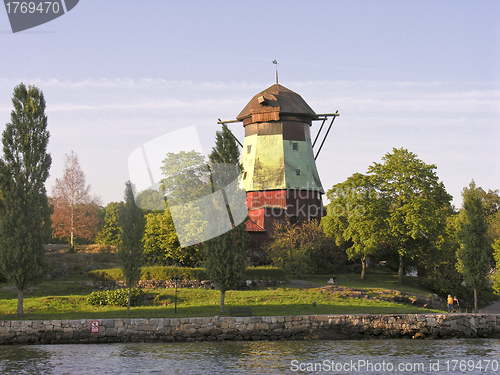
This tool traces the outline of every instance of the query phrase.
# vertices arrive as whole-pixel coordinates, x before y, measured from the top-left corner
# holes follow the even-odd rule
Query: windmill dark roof
[[[312,109],[304,100],[300,95],[279,84],[275,84],[255,95],[237,117],[237,121],[243,121],[243,126],[256,122],[277,121],[287,119],[302,119],[310,123],[312,119],[317,119],[317,115]]]

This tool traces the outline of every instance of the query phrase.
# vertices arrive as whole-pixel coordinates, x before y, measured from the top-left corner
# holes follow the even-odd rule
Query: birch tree
[[[69,238],[71,249],[74,250],[74,242],[76,237],[90,239],[96,236],[98,230],[99,222],[97,214],[99,198],[90,196],[91,185],[86,185],[85,175],[80,166],[77,154],[73,151],[69,154],[65,154],[65,167],[63,177],[57,179],[52,191],[54,211],[52,218],[54,232],[54,236],[61,238]]]

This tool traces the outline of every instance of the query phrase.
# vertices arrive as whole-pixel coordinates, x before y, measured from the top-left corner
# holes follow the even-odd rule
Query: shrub
[[[102,306],[107,305],[125,307],[127,306],[128,298],[128,289],[124,288],[125,289],[119,289],[113,290],[92,292],[87,298],[87,303],[91,305],[98,305]],[[139,306],[143,304],[144,297],[145,293],[140,289],[133,288],[131,292],[131,306]]]
[[[170,280],[172,276],[176,276],[181,277],[185,280],[196,280],[200,281],[209,279],[204,268],[173,267],[165,266],[151,266],[141,268],[141,280]],[[286,275],[284,270],[276,267],[266,266],[259,267],[248,267],[246,271],[246,279],[257,280],[286,280]],[[102,281],[113,281],[124,280],[122,271],[117,268],[115,269],[111,269],[90,271],[88,274],[93,280]]]
[[[253,280],[266,280],[281,281],[286,280],[286,274],[284,270],[280,268],[268,266],[262,266],[258,267],[248,267],[246,270],[246,279]]]

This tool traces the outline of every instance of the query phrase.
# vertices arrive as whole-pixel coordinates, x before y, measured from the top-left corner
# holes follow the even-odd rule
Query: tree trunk
[[[24,315],[23,310],[23,303],[24,291],[18,289],[18,298],[17,313],[18,317],[22,317]]]
[[[362,264],[361,279],[365,280],[366,264],[366,256],[363,256],[361,259]]]
[[[398,278],[398,283],[401,284],[403,283],[403,279],[404,265],[404,259],[402,255],[399,256],[399,261]]]
[[[129,288],[128,298],[127,309],[127,315],[130,315],[130,311],[131,299],[131,288]]]
[[[225,291],[221,290],[221,294],[220,311],[222,313],[224,313],[224,307],[225,295]]]
[[[477,291],[478,290],[474,289],[474,313],[477,313],[478,309],[477,302]]]

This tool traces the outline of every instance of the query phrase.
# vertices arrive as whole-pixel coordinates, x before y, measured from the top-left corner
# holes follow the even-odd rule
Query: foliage
[[[478,189],[482,199],[485,211],[485,216],[488,228],[488,243],[492,245],[500,236],[500,197],[499,190],[488,190],[488,192],[484,191],[482,188],[478,187]],[[493,254],[493,249],[488,246],[488,255],[492,261],[492,265],[494,263]]]
[[[204,242],[201,247],[205,257],[204,266],[210,279],[214,281],[221,292],[221,298],[220,311],[224,313],[224,302],[225,292],[236,287],[242,283],[245,278],[246,260],[246,246],[250,240],[249,236],[246,230],[246,220],[230,231]]]
[[[287,274],[293,275],[299,278],[306,274],[327,273],[333,272],[341,266],[345,264],[346,258],[345,254],[325,236],[323,229],[316,220],[293,224],[288,221],[284,222],[276,221],[273,224],[273,231],[271,237],[272,241],[264,247],[264,251],[274,266],[283,268]]]
[[[134,195],[131,182],[127,180],[125,192],[125,204],[119,222],[121,229],[121,243],[118,247],[117,258],[129,291],[129,303],[127,307],[127,312],[130,313],[130,308],[131,290],[140,279],[141,273],[140,267],[143,259],[143,245],[142,241],[144,230],[144,215],[142,210],[135,204]]]
[[[416,155],[403,148],[399,149],[394,148],[392,153],[387,153],[383,158],[384,163],[375,163],[368,168],[368,173],[373,176],[374,185],[380,198],[386,201],[388,208],[386,223],[386,228],[383,232],[387,246],[396,250],[400,257],[399,274],[400,282],[403,276],[404,256],[416,260],[426,252],[433,251],[433,246],[445,229],[445,219],[450,205],[451,197],[446,191],[443,183],[439,181],[438,177],[435,172],[436,166],[427,164],[416,157]]]
[[[467,286],[474,290],[475,309],[477,312],[477,291],[485,286],[490,266],[488,254],[487,224],[484,214],[484,207],[479,190],[473,180],[466,189],[465,187],[462,193],[463,199],[463,205],[456,223],[457,227],[457,238],[460,246],[456,254],[458,262],[457,267],[460,273],[462,273]]]
[[[23,294],[27,288],[39,282],[46,270],[44,243],[50,236],[50,210],[44,185],[49,173],[51,158],[47,151],[49,136],[45,111],[46,103],[42,92],[34,86],[26,86],[22,83],[15,87],[12,100],[14,109],[11,113],[11,122],[7,124],[2,136],[3,155],[0,161],[0,189],[1,193],[0,210],[0,265],[2,274],[18,288],[18,303],[17,312],[19,316],[23,315]]]
[[[90,196],[91,185],[86,185],[85,175],[80,166],[77,154],[72,150],[70,154],[65,154],[65,167],[62,179],[57,178],[52,192],[52,204],[54,208],[52,218],[54,233],[54,237],[69,239],[72,251],[74,248],[74,241],[76,237],[87,239],[94,239],[97,234],[99,226],[98,210],[99,206],[99,198]]]
[[[135,201],[138,206],[142,209],[148,211],[161,211],[165,210],[166,206],[166,202],[165,197],[157,190],[151,189],[147,189],[136,194]]]
[[[197,245],[181,248],[176,232],[172,217],[168,208],[162,212],[153,212],[146,215],[146,222],[143,240],[144,246],[144,254],[145,262],[149,264],[162,265],[178,265],[188,267],[200,265],[203,259],[202,254]]]
[[[100,291],[92,292],[86,299],[87,303],[91,305],[103,306],[107,305],[123,307],[127,307],[129,299],[129,289],[115,289],[117,290]],[[143,304],[145,293],[140,289],[133,288],[135,289],[131,289],[130,298],[130,306],[140,306]]]
[[[181,277],[185,280],[196,280],[200,281],[209,279],[206,270],[202,268],[174,267],[164,266],[151,266],[149,267],[142,267],[140,280],[170,280],[172,276],[176,276]],[[286,275],[282,268],[264,266],[259,267],[248,267],[245,272],[245,278],[251,280],[275,280],[277,281],[286,280]],[[87,273],[93,280],[100,281],[120,281],[125,279],[121,270],[117,268],[116,269],[94,270]]]
[[[220,190],[223,196],[226,210],[233,229],[206,241],[201,245],[205,261],[204,266],[210,279],[214,281],[221,293],[220,312],[224,312],[225,292],[236,287],[242,283],[245,278],[246,262],[246,247],[250,241],[250,237],[246,230],[246,219],[240,222],[233,219],[226,188],[238,175],[234,172],[241,172],[241,166],[239,162],[240,153],[235,141],[228,128],[224,124],[222,132],[216,132],[216,142],[209,156],[210,166],[212,173],[209,186],[211,191]],[[222,221],[220,216],[212,213],[209,221],[206,225],[210,227],[219,227]],[[244,199],[240,202],[237,198],[231,208],[236,208],[235,212],[242,211],[246,213],[246,204]],[[241,205],[245,205],[244,210],[240,210]],[[242,196],[246,197],[244,191]]]
[[[188,152],[182,151],[178,153],[167,153],[162,165],[161,170],[164,177],[160,182],[161,192],[167,196],[169,206],[185,203],[194,200],[211,193],[208,175],[208,168],[203,155],[193,150]]]
[[[361,259],[362,267],[361,278],[364,279],[365,275],[367,257],[375,254],[382,247],[384,226],[388,215],[387,202],[379,197],[376,192],[372,177],[356,173],[344,182],[335,185],[326,193],[331,203],[327,207],[327,216],[322,218],[321,223],[327,236],[334,238],[337,246],[344,242],[351,244],[346,251],[349,259]]]
[[[286,274],[282,268],[267,266],[260,266],[258,267],[249,267],[246,269],[245,276],[247,280],[265,280],[282,281],[286,280]]]
[[[495,292],[495,294],[500,295],[500,238],[494,242],[492,246],[494,250],[494,257],[496,264],[496,274],[495,272],[494,277],[493,282],[494,280],[493,288]]]
[[[124,209],[124,202],[110,202],[107,206],[102,209],[103,213],[103,225],[97,236],[96,241],[97,244],[111,246],[119,246],[121,243],[121,236],[122,230],[119,224],[119,221]]]
[[[432,256],[424,257],[421,261],[426,270],[426,274],[422,279],[423,285],[440,295],[445,296],[449,294],[458,297],[460,301],[465,301],[468,297],[469,293],[463,285],[463,276],[457,271],[457,260],[456,253],[459,247],[456,235],[456,227],[455,223],[458,217],[455,213],[447,217],[447,224],[445,232],[440,236],[435,246],[435,251],[432,252]]]

